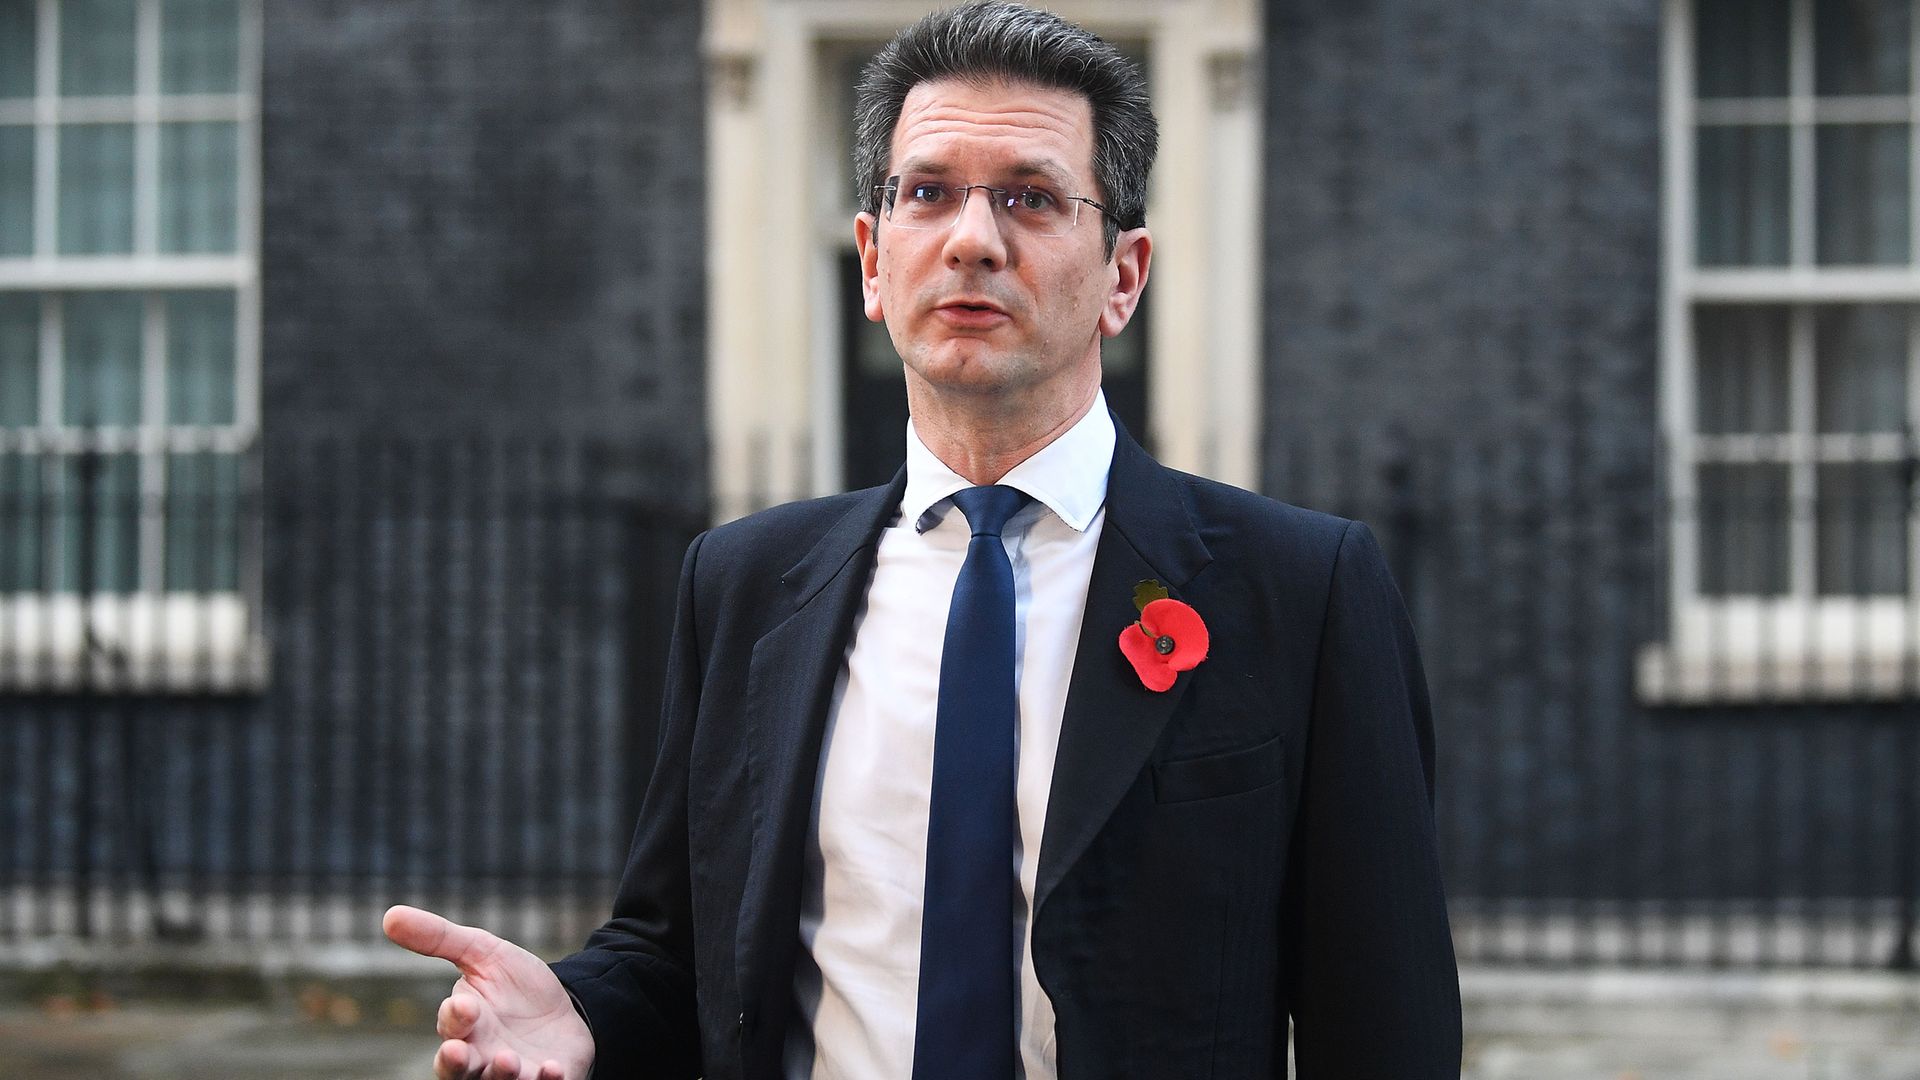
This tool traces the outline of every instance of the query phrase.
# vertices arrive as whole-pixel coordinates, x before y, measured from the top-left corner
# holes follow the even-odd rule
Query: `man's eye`
[[[944,185],[928,183],[914,184],[909,188],[908,197],[911,201],[928,204],[936,204],[944,201],[948,193]]]
[[[1057,204],[1053,194],[1041,189],[1027,188],[1015,192],[1013,198],[1014,207],[1019,210],[1029,212],[1042,212],[1050,210]]]

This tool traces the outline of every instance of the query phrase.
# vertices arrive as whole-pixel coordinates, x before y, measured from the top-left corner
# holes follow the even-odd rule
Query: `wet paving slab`
[[[1517,972],[1463,972],[1467,1035],[1463,1080],[1920,1080],[1920,978],[1829,978]],[[358,983],[350,991],[313,981],[267,1002],[179,1003],[60,994],[0,1004],[0,1080],[419,1080],[430,1075],[432,1007],[445,983],[384,989]]]
[[[407,1017],[408,1024],[369,1023],[343,1015],[314,1017],[300,1010],[252,1005],[179,1005],[149,1004],[72,1009],[42,1004],[0,1009],[0,1080],[396,1080],[429,1076],[431,1056],[438,1042],[425,1015]]]
[[[1462,976],[1466,1034],[1464,1080],[1920,1080],[1920,977],[1879,972],[1524,971],[1469,969]]]

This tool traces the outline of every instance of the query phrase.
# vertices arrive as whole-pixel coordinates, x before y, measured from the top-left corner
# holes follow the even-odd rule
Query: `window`
[[[1672,0],[1668,42],[1665,403],[1676,511],[1673,523],[1673,639],[1664,651],[1643,659],[1642,688],[1661,698],[1875,697],[1915,693],[1907,658],[1915,643],[1914,429],[1920,406],[1920,273],[1915,214],[1916,24],[1911,0]]]
[[[206,674],[245,651],[249,559],[242,496],[257,424],[256,107],[258,16],[255,0],[0,0],[0,606],[0,684],[129,679],[165,668],[169,651],[188,650]]]

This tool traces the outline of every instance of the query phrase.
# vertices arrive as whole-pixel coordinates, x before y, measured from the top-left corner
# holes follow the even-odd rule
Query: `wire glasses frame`
[[[898,209],[902,177],[896,174],[874,189],[886,220],[899,228],[911,230],[944,230],[958,220],[973,189],[989,192],[990,204],[1002,226],[1012,223],[1025,233],[1041,236],[1062,236],[1077,225],[1080,203],[1090,206],[1103,214],[1111,214],[1106,205],[1084,196],[1058,196],[1046,188],[1030,185],[1005,188],[982,184],[960,185],[931,180],[914,182],[914,191],[938,192],[936,197],[909,201],[907,213]],[[945,208],[951,198],[952,209]]]

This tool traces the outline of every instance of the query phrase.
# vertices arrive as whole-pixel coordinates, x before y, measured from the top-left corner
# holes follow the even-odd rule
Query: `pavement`
[[[280,1007],[256,1005],[122,1004],[94,1002],[75,1007],[64,1003],[0,1009],[0,1078],[7,1080],[243,1080],[418,1080],[431,1076],[430,1061],[439,1040],[431,1033],[432,1018],[423,1012],[408,1025],[325,1016],[317,1018]]]
[[[1920,1080],[1920,977],[1861,973],[1714,974],[1630,971],[1533,971],[1469,968],[1461,974],[1467,1033],[1463,1080]],[[35,994],[0,1004],[0,1080],[418,1080],[430,1074],[432,1009],[448,980],[354,981],[287,979],[266,1001],[120,1000],[83,985],[44,985]]]
[[[1920,1080],[1920,976],[1875,972],[1783,972],[1763,973],[1625,970],[1543,971],[1467,967],[1461,972],[1466,1038],[1464,1080]]]

